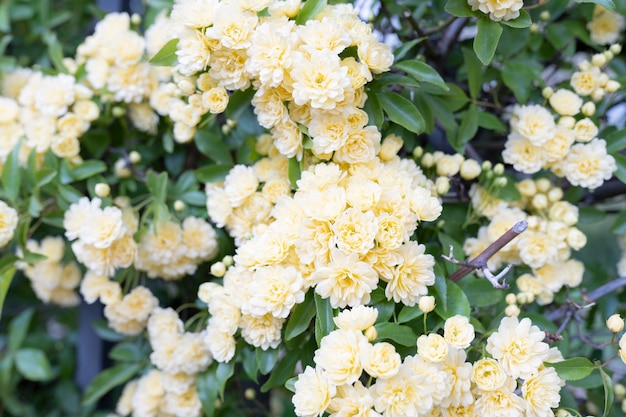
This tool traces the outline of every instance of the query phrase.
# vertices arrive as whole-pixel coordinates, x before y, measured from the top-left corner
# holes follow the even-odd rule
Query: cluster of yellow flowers
[[[52,303],[67,307],[79,305],[80,300],[75,290],[81,281],[82,274],[76,262],[72,261],[64,262],[65,248],[65,241],[60,237],[47,237],[38,242],[30,239],[26,244],[26,249],[31,252],[45,256],[47,259],[29,265],[21,262],[17,263],[18,268],[23,270],[25,275],[31,282],[32,287],[37,297],[45,303]]]
[[[607,154],[606,142],[602,139],[597,138],[598,126],[591,118],[596,110],[595,102],[601,100],[606,94],[616,92],[620,85],[601,69],[621,49],[620,45],[612,45],[608,51],[594,55],[591,60],[583,60],[578,65],[578,70],[571,75],[570,84],[573,90],[561,87],[555,91],[548,86],[543,92],[552,109],[559,117],[557,121],[548,108],[538,104],[515,106],[510,119],[511,130],[502,155],[505,162],[511,164],[518,171],[529,174],[535,173],[542,169],[549,169],[559,177],[564,177],[572,184],[591,189],[597,188],[610,178],[617,168],[614,157]],[[585,96],[592,100],[583,103]]]
[[[85,86],[76,82],[75,78],[69,74],[48,75],[28,69],[20,68],[2,75],[2,87],[0,99],[0,134],[3,139],[0,146],[0,164],[4,163],[8,155],[17,145],[20,140],[19,157],[21,163],[25,164],[30,153],[35,151],[40,160],[49,149],[57,156],[66,159],[73,163],[81,163],[79,138],[90,128],[90,124],[100,116],[99,106],[92,100],[93,92]]]
[[[173,6],[171,20],[179,29],[177,36],[178,71],[197,83],[199,92],[190,92],[187,105],[181,101],[180,106],[195,106],[214,113],[223,111],[229,101],[227,91],[245,90],[252,85],[255,91],[252,103],[261,126],[270,129],[276,147],[284,156],[301,158],[304,144],[301,126],[305,127],[312,140],[311,148],[314,154],[323,159],[335,158],[339,162],[364,162],[375,156],[381,136],[375,127],[367,127],[367,115],[361,110],[366,98],[364,86],[375,74],[387,71],[393,62],[393,56],[389,47],[379,41],[369,26],[360,20],[352,6],[347,4],[328,6],[305,24],[297,25],[294,20],[303,4],[295,1],[256,1],[233,2],[214,0],[200,3],[192,0],[179,0]],[[193,120],[179,120],[186,124],[191,136],[203,112],[196,112]],[[259,16],[258,12],[265,9],[268,15]],[[345,54],[347,49],[355,53]]]
[[[533,274],[524,274],[517,279],[518,290],[525,295],[520,297],[519,302],[531,302],[535,300],[542,305],[552,302],[554,294],[564,286],[575,287],[581,283],[584,271],[583,263],[569,257],[572,250],[578,250],[585,246],[587,240],[585,235],[575,226],[578,221],[578,208],[569,202],[562,200],[563,192],[560,188],[556,187],[545,177],[535,180],[527,179],[515,184],[523,198],[519,201],[510,203],[497,199],[486,192],[484,188],[476,185],[470,191],[473,209],[479,214],[490,220],[489,225],[480,227],[477,237],[467,239],[464,243],[464,251],[470,259],[476,256],[519,221],[528,221],[528,229],[520,236],[505,246],[487,262],[489,269],[496,270],[503,263],[524,264],[531,268]]]
[[[297,378],[293,400],[296,416],[311,417],[327,412],[331,415],[343,415],[350,410],[351,414],[393,416],[407,415],[440,416],[473,415],[496,415],[540,417],[550,415],[551,408],[559,406],[560,388],[564,385],[553,368],[543,366],[545,362],[554,362],[562,360],[560,352],[544,343],[544,333],[527,319],[503,318],[497,331],[488,338],[485,349],[489,355],[472,363],[467,361],[466,350],[475,338],[475,331],[467,317],[458,315],[445,320],[443,335],[432,333],[420,335],[416,342],[417,354],[403,358],[390,343],[382,342],[372,343],[376,338],[375,324],[378,312],[371,307],[360,306],[340,312],[334,319],[337,329],[324,337],[314,357],[315,367],[308,366]],[[367,374],[368,385],[362,385],[363,373]]]

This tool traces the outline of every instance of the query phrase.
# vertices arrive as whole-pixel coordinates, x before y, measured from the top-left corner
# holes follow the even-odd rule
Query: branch
[[[620,288],[626,286],[626,276],[616,279],[602,286],[583,296],[583,300],[588,303],[592,303],[596,301],[600,298],[611,293]]]
[[[518,222],[510,229],[501,236],[476,257],[468,262],[457,262],[452,255],[443,258],[463,266],[448,277],[452,281],[456,282],[476,269],[481,269],[496,288],[503,288],[503,284],[499,284],[498,280],[510,269],[511,265],[507,266],[507,268],[495,277],[489,272],[489,275],[484,271],[490,271],[487,268],[487,261],[507,244],[527,229],[528,224],[525,220]]]

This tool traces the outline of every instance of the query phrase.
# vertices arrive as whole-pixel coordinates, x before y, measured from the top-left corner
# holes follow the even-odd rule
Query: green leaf
[[[411,49],[427,38],[417,38],[419,39],[414,39],[410,41],[402,43],[398,48],[394,50],[395,60],[398,61],[406,56]]]
[[[39,217],[40,213],[43,208],[43,207],[37,196],[35,194],[31,194],[30,198],[29,199],[28,212],[33,218]]]
[[[15,364],[17,369],[24,378],[33,381],[48,381],[54,377],[49,361],[45,354],[42,350],[34,348],[24,348],[17,351],[15,355]]]
[[[478,111],[478,126],[487,129],[502,133],[507,131],[506,125],[496,116],[494,114],[483,111]]]
[[[532,25],[532,20],[530,16],[526,10],[520,9],[520,14],[517,18],[510,20],[503,20],[499,22],[510,27],[515,28],[526,28]]]
[[[93,379],[93,380],[87,387],[82,401],[83,405],[88,406],[95,405],[98,400],[114,388],[128,381],[139,372],[143,365],[137,363],[133,364],[123,363],[106,369]]]
[[[167,197],[168,173],[164,171],[158,174],[154,171],[149,171],[146,176],[146,186],[157,202],[165,203]]]
[[[502,80],[507,87],[511,89],[517,100],[521,103],[526,103],[533,89],[532,86],[534,81],[540,78],[541,70],[537,67],[534,66],[532,61],[517,59],[512,59],[505,62],[502,68]]]
[[[419,134],[425,131],[425,122],[421,114],[415,105],[409,100],[397,93],[376,93],[377,97],[384,111],[389,117],[391,121],[400,125],[413,133]]]
[[[420,317],[423,315],[423,311],[416,305],[414,306],[404,306],[400,312],[397,319],[398,323],[403,324],[401,323],[406,323],[410,321]]]
[[[606,373],[602,367],[598,367],[601,375],[604,388],[604,411],[602,417],[609,417],[611,409],[614,403],[614,389],[611,377]]]
[[[12,201],[16,200],[19,194],[21,183],[19,160],[19,148],[22,142],[18,142],[14,148],[9,154],[2,169],[2,177],[1,179],[5,194],[8,199]]]
[[[176,54],[178,39],[170,39],[149,61],[151,65],[158,66],[173,66],[177,64],[177,58]]]
[[[503,30],[499,23],[493,21],[488,17],[483,17],[478,21],[477,28],[477,33],[473,43],[473,48],[477,56],[483,65],[489,65],[494,56],[501,35]]]
[[[109,353],[109,357],[115,361],[124,362],[139,362],[145,358],[145,354],[142,350],[136,343],[128,342],[123,342],[113,347]]]
[[[297,189],[297,181],[301,178],[300,162],[294,157],[289,159],[288,164],[288,174],[289,180],[293,189]]]
[[[203,372],[196,375],[196,385],[198,396],[200,400],[205,417],[211,417],[214,415],[216,402],[218,395],[217,379],[215,373],[215,367],[213,366]]]
[[[606,138],[607,148],[607,152],[612,153],[618,152],[626,148],[626,128],[614,132]]]
[[[582,357],[576,357],[553,363],[545,363],[546,366],[553,367],[556,371],[561,379],[566,380],[579,380],[585,378],[591,374],[595,367],[589,359]]]
[[[487,307],[496,304],[502,300],[504,296],[504,291],[495,288],[487,279],[468,276],[457,283],[466,295],[471,306],[476,307]]]
[[[320,346],[321,339],[328,334],[334,329],[333,312],[329,299],[323,299],[318,293],[314,293],[314,297],[316,309],[315,332],[315,338],[318,346]]]
[[[315,316],[316,310],[315,303],[313,299],[313,291],[308,291],[304,301],[296,306],[291,314],[286,326],[284,339],[288,341],[301,334],[308,329],[312,318]]]
[[[476,104],[472,103],[462,117],[460,126],[458,130],[458,134],[454,141],[451,144],[457,151],[462,152],[465,145],[468,142],[475,136],[478,129],[478,112]]]
[[[611,228],[612,233],[619,235],[624,234],[626,233],[626,211],[622,211],[617,217],[614,222],[614,223]]]
[[[0,317],[1,319],[3,308],[4,302],[15,273],[16,269],[14,266],[11,266],[6,268],[2,268],[2,272],[0,274]],[[7,260],[9,260],[11,265],[19,258],[15,257],[6,257]],[[2,263],[6,263],[5,259],[2,259]]]
[[[251,100],[254,95],[255,91],[253,87],[251,87],[244,91],[239,90],[234,92],[230,95],[229,101],[224,113],[228,119],[234,120],[238,120],[242,115],[251,105]]]
[[[448,318],[458,314],[469,317],[470,311],[470,305],[466,295],[458,285],[450,280],[446,280],[447,304],[445,309],[440,305],[435,306],[435,311],[443,318]]]
[[[220,363],[217,365],[216,372],[216,381],[218,385],[219,391],[219,396],[223,401],[224,395],[224,391],[226,384],[234,372],[234,367],[235,361],[229,361],[231,362]]]
[[[479,13],[472,11],[471,6],[469,5],[467,0],[448,0],[444,8],[445,11],[454,16],[459,17],[470,17],[480,15]]]
[[[83,161],[84,162],[77,166],[71,171],[71,175],[74,180],[82,180],[88,178],[106,171],[107,166],[104,162],[96,160]]]
[[[85,196],[75,188],[71,186],[58,184],[57,187],[57,191],[59,196],[64,199],[67,203],[72,204],[76,202],[81,198]]]
[[[613,156],[616,162],[617,167],[617,171],[613,173],[621,182],[626,183],[626,156],[625,156],[621,154],[614,154]]]
[[[388,322],[386,323],[379,323],[375,325],[377,332],[377,340],[389,340],[403,346],[415,346],[417,338],[417,336],[411,327]]]
[[[206,206],[207,198],[205,193],[201,191],[190,191],[185,193],[180,196],[180,200],[181,200],[187,204],[198,207],[202,207]]]
[[[376,126],[380,128],[384,121],[384,115],[383,110],[379,101],[376,94],[368,94],[368,96],[363,108],[363,109],[368,115],[368,120],[370,125]]]
[[[63,62],[64,56],[62,46],[55,35],[45,37],[48,48],[48,53],[50,60],[57,71],[64,73],[68,73],[68,70]]]
[[[29,308],[21,313],[17,316],[11,320],[9,327],[8,342],[8,350],[13,352],[19,349],[23,342],[28,332],[32,318],[34,314],[34,310]]]
[[[49,183],[54,179],[57,174],[56,169],[44,167],[35,173],[35,182],[38,187],[41,187]]]
[[[229,165],[207,165],[207,166],[197,169],[194,173],[199,182],[206,183],[210,183],[222,181],[226,177],[233,166]]]
[[[462,48],[463,55],[465,63],[467,67],[468,84],[470,96],[471,98],[476,99],[480,92],[482,86],[483,80],[483,69],[481,63],[473,52],[467,48]]]
[[[614,4],[613,0],[575,0],[576,3],[590,3],[597,4],[613,12],[616,12],[615,2]]]
[[[268,374],[274,367],[278,359],[278,349],[271,349],[263,350],[260,348],[256,348],[256,359],[259,371],[264,375]]]
[[[507,178],[507,182],[504,187],[497,189],[493,189],[492,195],[500,199],[507,201],[518,201],[521,199],[521,195],[519,191],[515,185],[516,181],[514,177],[508,173],[503,176]]]
[[[261,392],[267,392],[272,388],[283,385],[286,381],[294,375],[295,367],[300,358],[301,354],[299,350],[288,352],[280,361],[272,372],[268,380],[261,387]]]
[[[449,91],[449,88],[437,71],[427,64],[421,61],[415,60],[406,60],[393,65],[394,68],[402,70],[412,77],[421,82],[429,83],[439,87],[445,91]]]
[[[203,129],[197,131],[195,138],[195,143],[197,147],[203,154],[219,164],[229,165],[233,165],[233,159],[229,149],[226,143],[222,141],[220,136],[212,133],[207,130],[201,130]]]
[[[297,25],[303,25],[309,20],[313,18],[321,11],[325,8],[327,4],[327,0],[306,0],[305,4],[297,15],[295,20]]]

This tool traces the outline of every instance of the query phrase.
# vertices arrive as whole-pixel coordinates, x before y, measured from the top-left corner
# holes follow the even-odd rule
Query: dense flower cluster
[[[227,104],[229,91],[244,90],[252,85],[255,91],[252,101],[260,125],[270,130],[277,149],[285,156],[302,158],[303,136],[300,125],[306,126],[312,141],[312,151],[318,157],[329,160],[335,152],[335,160],[342,162],[364,162],[372,158],[380,141],[380,135],[375,127],[367,127],[367,117],[361,109],[366,99],[364,86],[375,74],[387,71],[393,62],[393,56],[389,47],[379,41],[369,26],[360,20],[352,6],[347,4],[328,6],[305,24],[297,26],[294,20],[301,7],[300,2],[264,1],[259,3],[214,1],[203,3],[190,0],[179,0],[174,4],[171,20],[179,26],[177,51],[179,72],[185,76],[196,77],[199,90],[188,97],[188,103],[181,102],[179,107],[198,103],[197,107],[214,113],[223,111]],[[191,119],[175,121],[185,124],[191,136],[203,112],[198,110]],[[339,55],[349,49],[355,51],[345,58]],[[266,8],[269,15],[260,17],[257,12]]]
[[[502,155],[505,162],[511,164],[518,171],[529,174],[535,173],[542,169],[549,169],[559,177],[564,177],[572,184],[591,189],[595,189],[611,178],[617,167],[614,158],[607,153],[606,142],[598,137],[598,125],[590,118],[595,112],[595,101],[599,101],[608,93],[616,92],[620,85],[600,69],[607,63],[607,54],[596,54],[591,61],[584,60],[578,64],[578,70],[571,75],[570,84],[572,89],[560,88],[555,91],[548,87],[544,92],[552,109],[559,117],[557,121],[548,108],[537,104],[517,106],[513,110],[510,121],[511,130]],[[587,96],[593,101],[582,103]]]
[[[517,285],[520,291],[526,294],[526,300],[531,301],[536,299],[539,304],[546,304],[552,302],[554,294],[564,286],[575,287],[581,284],[584,270],[583,264],[575,259],[570,259],[571,250],[580,250],[586,243],[588,238],[575,226],[578,221],[578,208],[572,204],[562,200],[563,194],[561,189],[553,186],[548,179],[542,178],[537,180],[527,179],[515,184],[522,195],[522,200],[510,204],[491,196],[483,187],[475,186],[470,190],[473,207],[476,213],[490,220],[488,225],[480,227],[477,237],[467,239],[464,244],[464,250],[469,259],[476,256],[519,221],[528,221],[528,229],[516,239],[506,245],[488,261],[489,268],[495,270],[505,263],[524,264],[531,268],[532,274],[524,274],[517,279]]]
[[[544,334],[527,319],[503,318],[497,331],[487,339],[486,351],[491,355],[472,363],[467,361],[466,350],[474,339],[474,329],[465,316],[454,316],[446,320],[443,335],[432,333],[417,338],[417,354],[402,358],[391,344],[384,342],[373,343],[362,333],[375,324],[378,312],[370,307],[359,306],[342,312],[334,319],[338,329],[324,337],[314,357],[315,367],[308,367],[296,378],[293,401],[296,415],[311,417],[327,412],[332,416],[346,415],[391,416],[423,415],[433,416],[480,415],[500,415],[541,417],[553,415],[551,409],[559,405],[562,382],[553,368],[545,367],[542,363],[562,360],[560,352],[543,342]],[[366,387],[361,381],[364,373],[370,378]]]

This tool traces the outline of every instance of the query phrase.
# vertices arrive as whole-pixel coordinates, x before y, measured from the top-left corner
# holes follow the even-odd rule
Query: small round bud
[[[244,395],[245,399],[250,401],[255,399],[256,397],[256,393],[254,389],[252,388],[248,388],[244,391]]]
[[[540,223],[540,220],[538,216],[529,216],[527,217],[528,229],[534,230],[532,229],[537,229]]]
[[[545,99],[549,99],[554,93],[554,91],[552,87],[544,87],[542,91],[542,95]]]
[[[186,204],[182,201],[180,200],[176,200],[173,205],[173,207],[176,212],[180,212],[182,211],[186,208]]]
[[[499,177],[495,179],[494,184],[497,187],[501,188],[506,186],[508,182],[508,179],[505,177]]]
[[[485,171],[491,170],[492,166],[493,166],[491,162],[492,161],[486,160],[482,162],[482,170]]]
[[[103,198],[108,197],[110,194],[111,190],[109,185],[105,183],[97,183],[94,188],[94,191],[97,196]]]
[[[616,383],[614,387],[614,393],[616,398],[621,401],[622,400],[626,397],[626,388],[623,384],[619,383]]]
[[[612,314],[606,321],[607,328],[613,333],[618,333],[624,330],[624,321],[619,314]]]
[[[444,221],[446,220],[438,220],[436,224],[436,226],[438,229],[442,229],[444,226],[446,222]]]
[[[536,180],[536,185],[538,192],[545,193],[550,189],[552,184],[551,183],[549,179],[545,178],[540,178]]]
[[[379,153],[379,158],[383,161],[388,161],[395,157],[402,147],[404,143],[402,138],[394,134],[390,134],[383,139]]]
[[[582,60],[584,61],[579,62],[578,67],[580,71],[586,71],[590,69],[592,65],[590,64],[592,63],[587,60]]]
[[[140,15],[136,13],[133,13],[131,17],[131,23],[136,26],[140,25],[142,20]]]
[[[450,189],[450,182],[448,178],[446,177],[438,177],[435,182],[435,184],[436,190],[438,195],[445,195]]]
[[[611,61],[614,57],[614,54],[609,50],[608,50],[603,53],[603,54],[606,58],[607,61]]]
[[[470,159],[466,159],[461,165],[460,170],[460,174],[461,178],[467,181],[473,180],[479,176],[482,170],[480,164],[476,160]]]
[[[566,127],[564,128],[570,129],[574,128],[576,121],[576,119],[570,116],[564,116],[560,118],[559,118],[558,122],[557,122],[559,126]]]
[[[237,121],[231,119],[227,119],[226,122],[227,125],[231,128],[233,128],[237,126]]]
[[[517,303],[521,304],[519,305],[527,304],[528,302],[528,294],[530,293],[525,292],[521,292],[517,294],[516,299]]]
[[[132,164],[136,164],[140,162],[142,158],[140,153],[136,151],[131,151],[129,154],[129,158]]]
[[[598,407],[593,403],[591,401],[587,401],[585,404],[585,406],[588,412],[592,414],[591,416],[586,416],[588,417],[592,417],[598,415],[599,415],[600,411]]]
[[[532,197],[532,206],[537,209],[540,210],[546,209],[548,206],[548,199],[546,195],[547,194],[539,193]]]
[[[520,311],[519,307],[515,304],[509,304],[505,309],[505,315],[509,317],[515,317],[519,316],[520,312]]]
[[[234,261],[233,256],[230,255],[226,255],[222,260],[222,264],[223,262],[225,266],[228,267],[232,266],[234,263]]]
[[[534,196],[537,192],[537,188],[535,182],[531,179],[525,179],[517,183],[517,188],[520,193],[523,197],[530,197]]]
[[[221,126],[222,133],[225,135],[228,135],[231,131],[232,130],[231,127],[226,124]]]
[[[508,293],[505,298],[505,300],[508,305],[515,304],[516,304],[517,300],[517,298],[515,294],[513,293]]]
[[[558,187],[553,187],[555,188],[550,189],[547,195],[549,201],[552,202],[560,201],[563,197],[563,191],[562,189]]]
[[[602,100],[605,94],[605,90],[602,88],[597,88],[592,92],[591,96],[592,100],[597,101],[598,101]]]
[[[112,109],[112,113],[110,113],[114,116],[112,117],[119,118],[123,117],[126,113],[126,109],[120,106],[114,106]]]
[[[130,198],[127,196],[117,196],[113,201],[115,205],[121,208],[125,208],[130,206]]]
[[[621,85],[618,81],[614,80],[608,80],[604,87],[604,91],[607,93],[613,93],[620,89]]]
[[[123,159],[118,159],[115,164],[114,167],[114,171],[116,176],[120,178],[126,178],[131,176],[132,172],[128,167],[125,160]]]
[[[504,172],[504,166],[502,163],[498,163],[494,166],[493,170],[496,175],[502,175]]]
[[[533,33],[538,33],[539,31],[539,27],[536,23],[532,23],[529,28],[530,32]]]
[[[367,339],[369,342],[373,342],[377,337],[378,336],[376,328],[373,326],[371,326],[366,329],[364,334]]]
[[[600,53],[601,54],[594,54],[591,61],[592,65],[597,66],[595,67],[600,67],[604,66],[607,62],[607,58],[604,54]]]
[[[189,79],[182,79],[177,82],[177,86],[180,92],[180,95],[187,96],[194,94],[196,90],[195,81],[193,82]]]
[[[422,156],[424,152],[423,148],[421,146],[417,146],[417,147],[413,149],[412,155],[416,160],[422,157]]]
[[[434,310],[435,306],[435,297],[433,296],[422,296],[419,301],[418,306],[421,311],[425,313],[428,313]]]
[[[435,164],[435,160],[432,154],[428,152],[424,153],[422,157],[420,162],[423,167],[427,168],[431,168]]]
[[[556,417],[574,417],[574,416],[564,409],[560,409],[556,411],[555,416]]]
[[[210,273],[214,276],[219,278],[224,276],[225,272],[226,272],[226,268],[223,262],[217,262],[213,264],[212,264],[210,268]]]
[[[584,103],[581,109],[583,115],[588,116],[592,116],[595,114],[596,110],[596,106],[594,102],[590,101],[585,103]]]
[[[607,83],[610,79],[607,73],[600,73],[598,76],[597,81],[597,85],[599,85],[601,87],[605,87]]]
[[[547,21],[550,19],[551,15],[550,16],[550,12],[551,11],[545,10],[541,12],[539,18],[543,21]]]
[[[621,53],[622,49],[622,48],[621,44],[612,44],[609,49],[614,55],[618,55]]]

